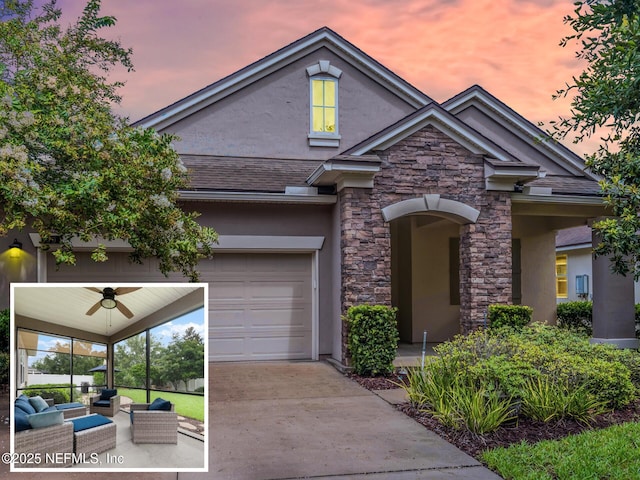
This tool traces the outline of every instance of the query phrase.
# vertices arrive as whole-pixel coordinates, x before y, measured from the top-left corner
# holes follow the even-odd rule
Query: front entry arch
[[[468,205],[454,200],[444,199],[438,194],[425,194],[422,197],[401,201],[383,208],[382,213],[386,223],[404,216],[416,214],[427,214],[447,219],[461,225],[466,224],[475,223],[480,215],[480,211]]]

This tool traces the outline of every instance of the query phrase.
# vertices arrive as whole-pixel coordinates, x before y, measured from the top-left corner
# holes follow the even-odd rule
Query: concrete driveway
[[[395,409],[381,398],[350,381],[325,362],[262,362],[258,363],[222,363],[210,364],[209,470],[208,474],[180,473],[179,479],[254,480],[308,478],[337,479],[458,479],[493,480],[501,478],[484,468],[481,464]]]

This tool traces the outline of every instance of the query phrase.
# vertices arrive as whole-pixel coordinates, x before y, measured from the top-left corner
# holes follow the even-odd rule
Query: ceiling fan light
[[[100,302],[101,306],[105,308],[106,309],[112,309],[116,307],[117,303],[114,298],[105,296]]]

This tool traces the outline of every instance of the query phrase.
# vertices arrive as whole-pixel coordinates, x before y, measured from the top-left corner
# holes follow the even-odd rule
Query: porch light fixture
[[[17,238],[9,245],[8,249],[9,251],[9,257],[12,258],[18,258],[20,257],[20,253],[22,250],[23,245],[22,242],[18,241]]]

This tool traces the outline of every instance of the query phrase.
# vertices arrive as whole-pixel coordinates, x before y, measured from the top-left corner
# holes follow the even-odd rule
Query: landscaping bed
[[[348,374],[352,379],[369,390],[404,389],[410,400],[396,408],[509,479],[575,478],[565,472],[568,459],[584,466],[582,473],[599,470],[598,465],[614,462],[610,478],[625,478],[626,471],[640,466],[640,462],[615,462],[621,448],[640,459],[640,352],[618,350],[608,345],[592,345],[585,334],[541,324],[532,324],[523,328],[479,330],[436,347],[434,356],[430,356],[424,367],[410,367],[384,376],[370,377]],[[548,459],[536,466],[532,462],[547,453]],[[619,428],[624,429],[625,435],[617,434]]]
[[[586,424],[573,420],[567,419],[555,422],[548,422],[536,421],[521,417],[515,425],[507,427],[501,427],[493,432],[478,435],[466,430],[457,430],[444,426],[432,415],[417,408],[408,402],[397,406],[397,409],[440,436],[466,453],[480,460],[480,455],[484,450],[500,447],[505,447],[525,441],[529,443],[535,443],[542,440],[553,440],[580,433],[589,430],[598,429],[633,421],[640,421],[640,398],[623,408],[595,416],[591,424]],[[374,377],[364,377],[348,372],[347,377],[369,390],[386,390],[400,388],[397,384],[406,381],[406,375],[393,375]]]
[[[466,430],[456,430],[444,426],[430,414],[422,412],[408,403],[403,404],[396,407],[401,411],[440,436],[466,453],[482,461],[480,456],[483,451],[499,447],[505,447],[525,441],[531,444],[544,440],[554,440],[580,433],[587,430],[598,429],[633,421],[640,421],[640,401],[636,401],[622,409],[599,415],[594,420],[590,426],[574,420],[563,420],[556,422],[547,422],[535,421],[525,418],[519,419],[516,425],[511,427],[500,427],[496,431],[478,435]]]

